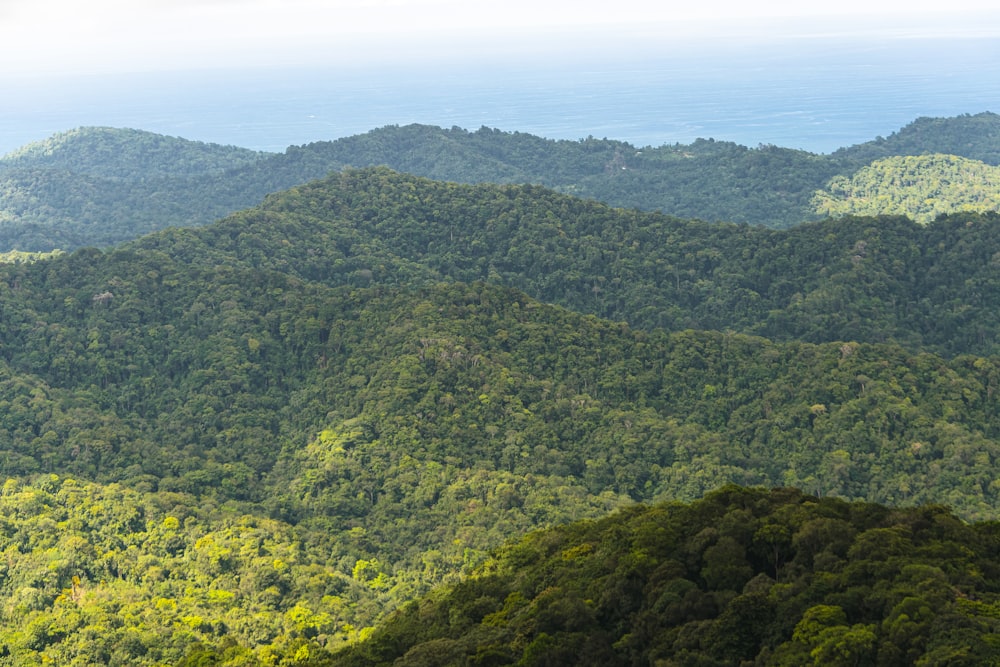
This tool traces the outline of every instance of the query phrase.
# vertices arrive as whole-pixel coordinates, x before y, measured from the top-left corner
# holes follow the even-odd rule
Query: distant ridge
[[[268,154],[241,148],[193,141],[139,130],[102,127],[83,127],[54,135],[47,139],[29,144],[0,158],[0,172],[18,169],[52,169],[69,171],[76,174],[104,178],[119,179],[132,182],[151,178],[174,177],[188,177],[217,173],[254,163]]]
[[[893,135],[823,156],[774,146],[747,147],[704,139],[689,144],[639,149],[625,142],[590,138],[577,141],[553,141],[522,133],[483,128],[473,131],[417,125],[385,127],[352,137],[290,147],[282,154],[264,154],[128,130],[81,128],[29,146],[0,159],[0,248],[33,251],[112,245],[164,227],[202,225],[261,201],[265,196],[349,167],[383,166],[435,179],[460,182],[532,183],[620,207],[662,211],[675,216],[785,228],[819,218],[810,199],[835,176],[849,176],[874,159],[889,155],[950,154],[995,164],[1000,153],[1000,119],[992,112],[946,119],[919,119]]]
[[[967,114],[946,118],[920,117],[886,138],[879,137],[874,140],[835,151],[830,155],[834,158],[846,158],[856,165],[867,164],[877,159],[902,155],[946,154],[961,156],[995,166],[1000,164],[1000,115],[987,111],[975,114]]]

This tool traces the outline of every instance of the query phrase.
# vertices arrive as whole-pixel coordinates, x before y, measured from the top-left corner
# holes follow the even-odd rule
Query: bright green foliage
[[[600,665],[831,665],[994,664],[1000,657],[997,524],[966,525],[938,506],[903,510],[810,497],[793,490],[752,490],[728,487],[690,505],[673,504],[630,508],[606,518],[535,533],[503,549],[470,579],[403,608],[364,642],[331,658],[312,661],[312,665],[549,664]],[[730,568],[746,570],[736,578],[707,575],[722,549]],[[775,543],[763,537],[766,527],[779,527],[786,538]],[[816,539],[818,532],[843,535],[832,541]]]
[[[906,216],[920,223],[927,224],[939,216],[962,211],[986,212],[1000,210],[1000,167],[993,167],[981,162],[951,155],[934,154],[930,155],[892,157],[877,161],[853,174],[850,178],[839,176],[831,180],[825,191],[817,192],[812,204],[820,214],[833,216],[854,215],[897,215]]]
[[[0,253],[0,264],[17,264],[37,261],[50,258],[64,253],[60,250],[56,250],[48,252],[28,252],[16,250],[12,250],[4,253]]]
[[[0,494],[0,515],[4,578],[0,590],[5,603],[0,608],[0,665],[158,665],[179,663],[195,644],[241,655],[239,664],[277,664],[269,657],[293,653],[300,645],[336,646],[358,635],[348,622],[359,599],[356,585],[315,553],[303,548],[292,526],[258,516],[240,515],[181,493],[144,494],[115,484],[104,486],[51,475],[26,483],[8,480]]]

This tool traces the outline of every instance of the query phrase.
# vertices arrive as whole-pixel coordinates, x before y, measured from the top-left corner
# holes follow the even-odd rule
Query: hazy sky
[[[680,2],[623,0],[265,0],[0,0],[0,60],[5,74],[162,69],[253,64],[345,63],[354,65],[397,59],[494,57],[582,51],[661,48],[700,41],[722,44],[735,39],[764,39],[843,32],[879,32],[895,38],[924,33],[1000,34],[1000,11],[993,0],[908,0],[901,2],[850,0],[822,3],[784,0],[750,3],[738,0],[703,0]]]

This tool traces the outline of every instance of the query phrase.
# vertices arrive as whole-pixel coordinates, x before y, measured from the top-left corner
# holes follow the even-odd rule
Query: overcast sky
[[[776,39],[795,35],[880,31],[894,37],[931,33],[996,34],[1000,19],[994,0],[907,0],[903,3],[874,0],[839,0],[829,3],[777,0],[753,3],[739,0],[699,0],[680,3],[631,0],[280,0],[0,0],[0,56],[4,73],[34,75],[44,72],[109,71],[231,66],[238,64],[361,64],[379,61],[518,56],[531,57],[540,53],[608,48],[653,48],[701,41],[722,44],[734,39]]]

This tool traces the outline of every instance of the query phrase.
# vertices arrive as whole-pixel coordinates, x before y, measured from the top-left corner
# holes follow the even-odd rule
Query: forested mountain
[[[388,127],[333,142],[312,144],[301,149],[319,155],[327,155],[329,161],[354,166],[385,165],[399,171],[455,182],[534,183],[578,196],[600,200],[614,206],[664,211],[682,217],[752,223],[783,228],[816,217],[807,204],[814,190],[842,169],[840,165],[822,156],[771,145],[752,149],[730,142],[702,139],[690,144],[638,148],[624,142],[591,138],[579,141],[552,141],[521,133],[507,133],[485,127],[473,133],[456,127],[449,130],[425,126]]]
[[[902,218],[852,218],[808,224],[788,230],[686,221],[657,214],[617,209],[532,186],[462,185],[430,181],[381,169],[348,171],[268,198],[262,206],[238,215],[195,236],[210,254],[223,249],[258,267],[291,272],[302,278],[339,285],[408,284],[437,280],[486,281],[520,289],[539,299],[643,328],[735,330],[776,340],[896,342],[945,354],[993,354],[1000,342],[1000,294],[995,267],[1000,238],[996,215],[962,214],[924,227]],[[141,241],[137,247],[158,248],[169,235]],[[254,236],[244,236],[247,225],[256,230]]]
[[[751,148],[704,138],[689,145],[638,147],[619,141],[589,138],[578,141],[553,141],[521,133],[482,128],[474,132],[417,125],[384,127],[359,136],[287,148],[286,153],[267,155],[126,130],[87,128],[59,135],[0,159],[0,249],[42,250],[111,245],[167,226],[198,226],[260,202],[265,195],[316,179],[343,168],[381,165],[422,176],[458,182],[532,183],[622,207],[657,210],[676,216],[785,228],[818,217],[809,200],[836,175],[849,176],[875,158],[942,152],[996,164],[1000,117],[986,113],[949,119],[920,119],[891,137],[826,156],[772,146]]]
[[[246,192],[238,177],[239,170],[264,159],[268,154],[169,137],[136,130],[101,128],[81,128],[32,144],[0,158],[0,249],[27,251],[69,250],[84,246],[108,246],[169,226],[204,225],[238,209],[257,203],[268,189],[256,182]],[[284,180],[277,189],[288,187],[323,173]]]
[[[269,154],[231,146],[223,146],[136,130],[105,127],[85,127],[56,134],[47,139],[29,144],[0,158],[0,173],[17,169],[41,170],[50,169],[70,172],[84,176],[118,179],[133,182],[168,176],[184,178],[219,173],[256,162]]]
[[[92,249],[0,269],[0,469],[10,479],[0,494],[0,548],[5,576],[0,582],[0,663],[129,665],[269,663],[282,659],[322,659],[393,609],[480,562],[504,541],[537,528],[600,515],[637,501],[696,499],[725,483],[798,486],[811,493],[898,504],[945,501],[965,519],[998,517],[1000,494],[994,472],[1000,452],[997,412],[1000,361],[966,354],[944,357],[919,349],[919,333],[901,345],[846,338],[824,343],[780,342],[729,332],[646,330],[541,303],[515,289],[513,277],[544,296],[569,292],[573,270],[589,295],[626,310],[625,285],[647,274],[641,248],[671,248],[684,271],[666,271],[665,284],[696,289],[689,298],[732,291],[734,276],[782,273],[804,290],[808,271],[829,276],[828,289],[787,320],[829,335],[842,313],[876,314],[899,293],[878,267],[928,281],[918,303],[939,326],[951,326],[951,353],[992,344],[987,275],[995,220],[974,216],[921,226],[893,219],[858,219],[778,231],[680,221],[657,214],[626,212],[530,186],[459,186],[373,169],[347,172],[269,198],[263,206],[206,227],[164,231],[106,252]],[[756,273],[725,262],[736,239],[759,265]],[[600,282],[579,259],[616,267]],[[832,600],[849,615],[850,628],[875,622]]]
[[[59,133],[45,140],[29,144],[0,158],[0,173],[16,169],[43,170],[49,169],[70,172],[79,175],[135,182],[153,178],[170,177],[186,178],[222,172],[254,163],[268,154],[236,147],[198,142],[137,130],[100,127],[88,127]]]
[[[1000,597],[997,523],[965,525],[939,506],[905,510],[805,496],[793,490],[760,491],[726,488],[690,505],[673,504],[631,508],[596,522],[583,522],[534,534],[505,548],[468,580],[400,611],[368,640],[331,660],[311,660],[312,665],[370,666],[463,665],[646,665],[723,667],[733,665],[788,666],[989,665],[1000,661]]]
[[[880,137],[872,141],[840,149],[832,154],[833,158],[846,159],[859,167],[877,160],[894,156],[936,154],[956,155],[983,162],[990,165],[1000,165],[1000,116],[994,113],[984,112],[972,115],[968,114],[947,118],[921,117],[885,138]]]
[[[825,189],[816,193],[812,203],[820,214],[832,216],[853,215],[901,215],[925,224],[940,216],[961,211],[1000,211],[1000,167],[951,155],[932,154],[928,155],[892,157],[878,160],[856,172],[849,178],[841,176],[833,178]]]

